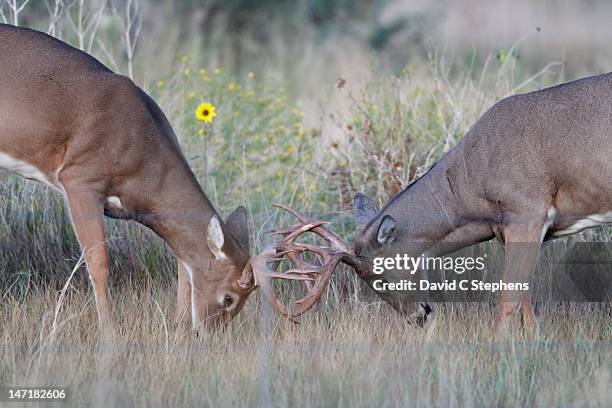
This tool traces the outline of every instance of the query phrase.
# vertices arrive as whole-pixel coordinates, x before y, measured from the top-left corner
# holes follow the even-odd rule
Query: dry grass
[[[88,290],[69,288],[62,306],[54,333],[52,324],[59,294],[50,290],[30,296],[22,302],[11,296],[0,304],[0,383],[14,385],[62,385],[70,388],[69,406],[280,406],[596,406],[609,406],[612,402],[609,386],[612,357],[612,320],[603,307],[580,305],[541,309],[541,334],[532,342],[516,337],[501,345],[491,343],[493,309],[491,305],[443,305],[434,323],[421,330],[408,326],[395,312],[377,302],[332,301],[305,319],[302,325],[293,325],[274,315],[254,296],[238,319],[227,330],[214,334],[197,335],[174,327],[167,319],[173,312],[174,287],[151,287],[146,290],[121,289],[113,293],[119,336],[110,344],[98,341],[92,297]]]

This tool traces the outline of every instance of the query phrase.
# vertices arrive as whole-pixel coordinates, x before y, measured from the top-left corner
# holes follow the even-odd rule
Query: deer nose
[[[422,310],[424,314],[425,317],[432,313],[433,309],[426,303],[422,302],[420,304],[420,310]]]
[[[428,315],[429,315],[434,311],[427,303],[423,302],[419,302],[417,309],[411,316],[410,321],[420,327],[421,327],[426,323],[428,319]]]

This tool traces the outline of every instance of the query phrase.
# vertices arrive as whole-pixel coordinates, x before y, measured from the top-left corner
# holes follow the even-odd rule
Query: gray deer
[[[388,201],[381,209],[363,194],[358,193],[353,201],[358,233],[352,249],[319,222],[312,222],[293,210],[289,209],[301,222],[300,226],[284,232],[284,240],[277,246],[280,251],[296,253],[311,249],[295,242],[296,237],[306,231],[318,233],[331,247],[315,249],[327,260],[309,295],[299,303],[303,305],[292,315],[274,303],[282,313],[294,317],[306,311],[323,292],[322,281],[329,281],[330,271],[341,261],[353,266],[360,277],[371,286],[377,276],[372,273],[374,257],[393,257],[397,254],[441,256],[471,245],[496,238],[505,245],[505,260],[502,280],[508,282],[528,282],[534,269],[543,241],[574,234],[585,229],[612,223],[612,73],[582,79],[535,92],[508,97],[498,102],[481,117],[464,138],[426,173]],[[531,334],[537,325],[528,291],[501,292],[496,337],[500,339],[507,331],[508,317],[519,311],[524,326]],[[432,309],[426,302],[407,302],[400,297],[378,292],[392,306],[414,318],[425,320]],[[259,271],[260,282],[270,275],[268,271]],[[391,271],[389,275],[400,278],[407,272]],[[310,273],[314,268],[309,264],[304,271]]]

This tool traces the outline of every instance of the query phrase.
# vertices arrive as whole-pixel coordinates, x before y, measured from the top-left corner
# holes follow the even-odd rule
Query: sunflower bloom
[[[203,103],[198,106],[195,112],[196,119],[203,122],[210,123],[216,115],[215,109],[216,109],[214,105],[210,103]]]

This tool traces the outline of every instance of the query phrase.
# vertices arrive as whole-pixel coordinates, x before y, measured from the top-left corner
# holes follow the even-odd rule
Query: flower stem
[[[208,138],[206,134],[204,136],[204,184],[207,189],[208,185]]]

